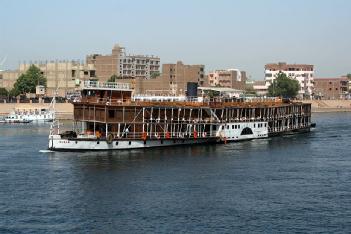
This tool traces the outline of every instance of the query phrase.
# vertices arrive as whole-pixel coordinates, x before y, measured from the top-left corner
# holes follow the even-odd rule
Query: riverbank
[[[50,104],[51,103],[1,103],[0,106],[0,116],[5,116],[12,112],[15,109],[37,109],[48,108]],[[56,103],[55,105],[56,113],[56,117],[61,120],[69,120],[73,119],[73,105],[70,103]]]
[[[304,103],[311,103],[312,108],[312,112],[316,113],[327,112],[351,112],[351,100],[305,100]]]

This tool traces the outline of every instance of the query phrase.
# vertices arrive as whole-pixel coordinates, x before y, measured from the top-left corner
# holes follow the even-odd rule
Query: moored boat
[[[247,140],[261,138],[283,134],[311,131],[311,105],[297,102],[288,102],[277,99],[265,99],[245,101],[232,98],[189,97],[185,98],[160,97],[156,99],[144,98],[134,98],[129,84],[111,82],[103,83],[87,81],[82,89],[82,97],[74,103],[74,130],[67,132],[60,133],[60,124],[55,120],[51,127],[49,137],[49,149],[70,151],[77,150],[111,150],[158,147],[177,145],[213,143]]]

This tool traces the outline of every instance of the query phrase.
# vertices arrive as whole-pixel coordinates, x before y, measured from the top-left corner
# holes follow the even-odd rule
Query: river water
[[[126,151],[90,153],[44,153],[38,152],[47,146],[48,125],[0,125],[0,233],[63,233],[67,232],[90,233],[169,233],[173,232],[204,233],[263,232],[267,233],[286,232],[323,232],[328,233],[351,232],[351,155],[350,151],[351,133],[351,113],[325,113],[312,116],[318,127],[313,133],[221,145],[183,146],[177,147]]]

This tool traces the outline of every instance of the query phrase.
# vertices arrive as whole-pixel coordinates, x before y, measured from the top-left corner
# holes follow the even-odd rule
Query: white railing
[[[147,132],[130,132],[123,131],[119,132],[108,132],[107,136],[108,135],[112,135],[113,139],[141,139],[145,140],[160,139],[186,139],[209,138],[213,138],[218,137],[216,131],[213,131],[211,135],[211,133],[206,131],[202,132],[195,132],[197,133],[191,132],[151,132],[153,133]],[[93,131],[87,131],[83,132],[78,130],[78,134],[80,138],[91,138],[106,139],[106,134],[107,133],[103,132],[96,131],[95,136]]]
[[[84,88],[88,88],[107,89],[126,90],[130,90],[131,89],[131,85],[129,83],[125,83],[109,82],[90,81],[89,81],[85,81],[84,84]]]

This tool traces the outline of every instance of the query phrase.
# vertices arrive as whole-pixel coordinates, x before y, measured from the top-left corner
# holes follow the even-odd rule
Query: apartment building
[[[240,90],[244,90],[245,89],[246,79],[247,81],[246,73],[245,71],[241,71],[237,69],[229,69],[225,70],[217,70],[213,71],[208,74],[208,82],[209,86],[216,87],[224,87],[236,89]]]
[[[160,67],[160,58],[155,56],[141,55],[136,55],[126,54],[125,48],[121,46],[117,44],[113,47],[111,55],[93,54],[86,57],[86,64],[92,64],[95,66],[97,78],[101,81],[105,81],[109,79],[113,74],[121,78],[128,79],[133,78],[150,79],[154,73],[158,74]]]
[[[198,83],[199,86],[203,86],[205,82],[205,73],[204,75],[205,65],[184,65],[181,61],[177,61],[177,63],[173,64],[162,64],[162,72],[161,77],[165,82],[169,84],[170,89],[173,94],[184,94],[187,89],[187,82],[193,82]]]
[[[336,78],[315,78],[314,80],[314,84],[315,98],[324,99],[344,99],[348,94],[349,81],[347,77],[340,77]]]
[[[307,64],[288,64],[284,62],[277,63],[265,64],[265,80],[267,89],[276,77],[279,72],[283,72],[288,76],[298,81],[300,85],[299,95],[302,97],[309,97],[313,94],[314,80],[314,66]]]
[[[188,82],[194,82],[198,83],[198,86],[203,86],[206,82],[204,73],[205,67],[204,65],[189,65],[183,64],[180,60],[176,63],[172,64],[162,64],[162,71],[161,75],[155,78],[147,79],[125,79],[126,82],[131,83],[134,90],[136,94],[151,94],[174,95],[186,95],[187,86]]]
[[[96,78],[95,69],[92,64],[86,64],[81,61],[50,61],[52,62],[39,63],[33,64],[41,70],[43,75],[47,78],[47,86],[46,95],[52,96],[57,88],[58,91],[58,96],[64,97],[67,92],[73,91],[79,86],[79,82],[82,81]],[[24,73],[29,68],[31,64],[27,63],[25,64],[21,64],[19,68],[20,73]]]
[[[31,65],[35,65],[40,69],[42,73],[47,79],[47,83],[46,96],[52,96],[57,88],[58,96],[64,97],[67,92],[74,91],[79,84],[78,82],[81,80],[85,80],[95,78],[95,70],[92,64],[85,64],[79,61],[43,61],[39,62],[30,62],[28,63],[24,62],[20,64],[18,70],[8,71],[2,71],[2,87],[6,88],[7,90],[11,90],[19,76],[27,71]]]

